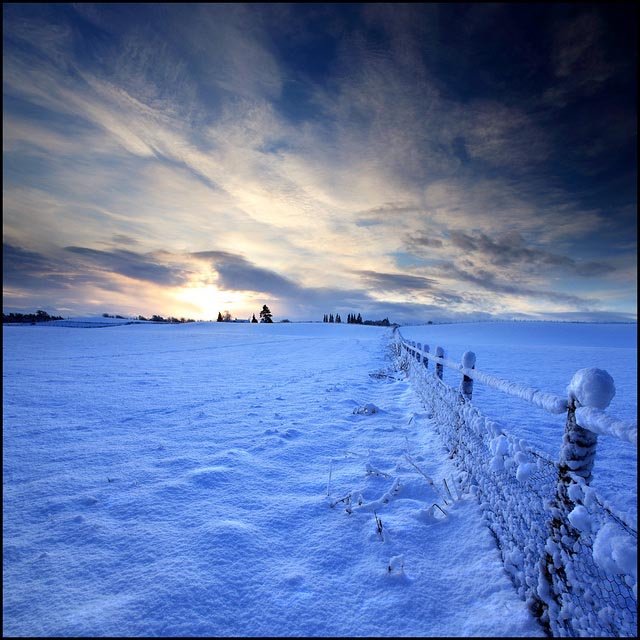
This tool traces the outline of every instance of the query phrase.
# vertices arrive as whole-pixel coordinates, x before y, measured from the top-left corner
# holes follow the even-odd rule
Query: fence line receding
[[[461,364],[447,359],[440,345],[432,351],[429,345],[406,340],[396,329],[396,351],[400,366],[405,369],[422,401],[432,414],[434,427],[442,438],[459,470],[461,479],[481,503],[486,522],[496,541],[505,568],[517,590],[550,636],[637,636],[637,533],[635,527],[602,500],[590,483],[599,434],[637,443],[637,424],[615,419],[604,412],[612,397],[613,382],[607,373],[598,369],[585,369],[576,373],[568,388],[568,397],[563,397],[489,375],[475,369],[476,359],[474,352],[465,352]],[[523,440],[503,431],[498,424],[482,414],[472,401],[474,381],[521,399],[554,414],[566,413],[566,424],[559,460],[554,460]],[[443,381],[444,367],[457,371],[461,382],[454,388]]]

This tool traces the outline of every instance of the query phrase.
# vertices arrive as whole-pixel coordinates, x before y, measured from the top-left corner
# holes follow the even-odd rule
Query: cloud
[[[527,170],[531,165],[544,162],[552,153],[551,142],[546,131],[526,110],[494,101],[484,100],[472,102],[460,114],[459,132],[457,138],[463,146],[464,152],[472,158],[476,158],[491,165],[509,169],[510,172]]]
[[[420,251],[425,248],[442,248],[444,245],[443,241],[439,238],[431,235],[422,231],[418,231],[406,237],[405,244],[409,251]]]
[[[128,235],[122,234],[115,234],[112,238],[112,243],[119,245],[140,245],[139,240]]]
[[[145,281],[160,285],[178,286],[187,282],[189,277],[189,272],[180,266],[163,264],[151,254],[141,254],[126,250],[101,251],[84,247],[69,246],[64,249],[79,256],[88,264],[111,273],[116,273],[137,280]]]
[[[534,288],[524,283],[520,283],[511,279],[501,279],[496,273],[481,269],[476,269],[472,271],[466,271],[453,262],[441,262],[438,267],[438,272],[442,277],[447,276],[455,280],[472,284],[484,290],[497,294],[506,294],[521,297],[541,298],[566,305],[573,305],[582,308],[595,302],[571,294]]]
[[[591,277],[605,274],[614,271],[616,267],[599,262],[589,262],[577,261],[571,258],[528,246],[522,235],[516,232],[505,234],[492,238],[483,233],[468,234],[458,230],[454,230],[449,233],[451,243],[457,248],[469,253],[479,253],[492,265],[502,267],[516,267],[520,268],[524,265],[537,271],[542,271],[550,269],[563,269],[580,276]]]
[[[249,291],[273,294],[279,296],[294,296],[303,293],[302,288],[297,284],[273,271],[258,267],[241,256],[222,251],[205,251],[192,253],[193,257],[210,262],[216,271],[218,276],[217,285],[222,289],[237,291]]]
[[[119,284],[106,274],[97,273],[81,268],[75,261],[67,259],[57,251],[53,250],[50,254],[31,250],[6,242],[3,245],[3,286],[12,291],[15,296],[21,291],[46,293],[56,296],[63,290],[72,295],[86,286],[96,286],[115,291],[119,290]]]
[[[552,50],[553,71],[558,81],[546,91],[544,99],[556,106],[565,106],[569,101],[593,94],[611,77],[615,70],[606,60],[601,40],[606,28],[601,18],[596,11],[585,10],[574,17],[560,22],[554,30],[554,42]]]
[[[358,272],[369,285],[381,291],[396,291],[400,290],[405,291],[430,291],[437,287],[437,281],[431,278],[404,274],[381,273],[373,271],[360,271]]]

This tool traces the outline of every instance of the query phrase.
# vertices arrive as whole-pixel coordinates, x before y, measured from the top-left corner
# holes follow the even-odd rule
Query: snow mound
[[[593,557],[597,564],[608,573],[626,575],[632,577],[635,583],[637,579],[637,546],[632,539],[615,525],[610,523],[601,528],[597,535],[593,545]]]
[[[372,403],[368,403],[364,405],[356,408],[353,411],[354,414],[361,414],[368,415],[377,413],[380,411],[378,407]]]
[[[567,392],[570,399],[576,399],[582,406],[593,407],[600,409],[606,409],[615,395],[616,391],[613,379],[606,370],[595,368],[585,368],[576,372],[567,388]]]

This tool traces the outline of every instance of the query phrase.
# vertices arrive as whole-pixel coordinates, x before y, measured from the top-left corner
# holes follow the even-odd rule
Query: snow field
[[[454,469],[408,383],[392,370],[385,351],[391,331],[372,327],[312,325],[223,325],[201,323],[82,329],[59,327],[4,327],[4,604],[5,635],[339,635],[504,636],[543,635],[510,584],[476,502],[466,495],[456,499]],[[443,501],[445,477],[456,500]],[[349,492],[353,497],[349,515],[345,501],[329,506]],[[375,503],[396,487],[388,502]],[[407,460],[406,452],[433,485]]]

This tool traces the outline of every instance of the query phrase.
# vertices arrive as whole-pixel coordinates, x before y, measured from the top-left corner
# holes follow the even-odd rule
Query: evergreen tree
[[[260,322],[265,323],[272,323],[273,321],[271,312],[267,306],[268,305],[263,305],[263,307],[259,315],[261,319]]]
[[[329,317],[329,323],[333,323],[334,322],[334,318],[333,314],[330,314]]]
[[[217,322],[222,322],[223,320],[221,312],[218,313]]]
[[[358,324],[362,324],[363,322],[362,317],[360,313],[359,312],[356,319],[356,323]]]
[[[341,323],[341,318],[339,314],[336,314],[336,318],[335,322],[337,323]]]
[[[251,323],[258,323],[258,321],[255,316],[255,312],[252,316]]]

